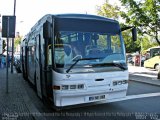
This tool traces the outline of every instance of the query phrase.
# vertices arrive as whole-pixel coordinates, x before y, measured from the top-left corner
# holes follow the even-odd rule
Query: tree
[[[130,25],[136,25],[137,29],[138,29],[138,33],[141,35],[145,35],[146,34],[153,37],[157,42],[160,46],[159,32],[157,31],[160,31],[160,13],[159,15],[160,9],[160,1],[158,0],[138,0],[140,1],[134,0],[121,0],[122,5],[125,6],[125,11],[121,12],[121,16],[127,21],[125,22],[129,24]]]
[[[123,5],[125,6],[127,11],[123,12],[122,13],[123,18],[125,18],[127,23],[130,24],[135,24],[137,27],[140,34],[142,35],[146,34],[150,36],[156,40],[159,45],[160,45],[159,30],[160,32],[160,1],[158,0],[143,0],[139,1],[131,0],[121,0],[122,4]],[[157,78],[160,79],[160,70],[159,70]]]
[[[120,8],[117,6],[116,5],[114,6],[110,4],[109,4],[108,0],[106,0],[104,4],[101,6],[97,6],[97,14],[105,17],[114,19],[118,19],[120,15]]]
[[[127,54],[128,53],[132,53],[133,52],[140,51],[140,46],[141,48],[140,43],[140,42],[138,39],[135,43],[132,39],[132,36],[130,30],[129,30],[122,32],[122,33],[124,40]]]
[[[22,37],[16,37],[14,42],[14,46],[15,48],[19,45],[20,45]]]
[[[119,21],[121,20],[119,20],[121,16],[120,16],[121,14],[120,7],[116,5],[113,5],[109,4],[108,0],[106,0],[105,3],[100,6],[97,6],[97,14],[101,16],[103,16],[109,18],[111,18]],[[133,43],[131,35],[131,31],[129,30],[122,32],[123,37],[125,42],[126,47],[126,51],[128,52],[132,52],[139,51],[140,49],[139,42],[137,42]],[[127,26],[122,23],[120,23],[121,27]]]
[[[120,23],[121,28],[128,26],[137,26],[138,32],[138,38],[136,42],[133,42],[132,39],[131,31],[130,30],[124,31],[122,33],[124,40],[126,48],[126,52],[134,52],[142,50],[142,53],[143,52],[150,47],[157,46],[157,45],[154,39],[155,39],[154,32],[149,32],[153,35],[152,36],[148,36],[150,35],[145,32],[147,31],[148,33],[149,29],[148,27],[147,29],[147,24],[143,28],[142,23],[149,17],[144,15],[143,10],[144,9],[146,9],[143,4],[147,4],[147,2],[145,3],[137,3],[132,0],[121,0],[121,1],[126,8],[125,7],[125,11],[121,11],[123,10],[119,8],[121,7],[119,6],[109,4],[108,0],[106,0],[105,3],[100,6],[97,6],[97,14],[101,16],[118,20]],[[140,14],[142,16],[144,16],[144,19],[143,17],[139,20],[137,16]],[[125,20],[125,24],[120,20],[118,19],[122,18]],[[153,14],[153,18],[155,19],[155,17]],[[140,22],[142,24],[137,24]],[[142,6],[144,7],[142,10]],[[134,9],[129,9],[132,8]],[[149,14],[148,12],[147,15]],[[148,39],[150,38],[151,40]],[[130,6],[131,4],[131,8]],[[155,27],[157,27],[156,25]],[[141,45],[142,42],[142,46]],[[140,48],[142,47],[142,49]]]
[[[19,31],[18,33],[17,31],[16,36],[14,40],[14,48],[15,48],[19,45],[20,45],[22,38],[23,37],[19,35]]]

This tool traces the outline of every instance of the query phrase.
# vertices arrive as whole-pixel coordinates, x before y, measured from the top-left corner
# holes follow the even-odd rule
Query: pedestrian
[[[1,59],[1,67],[4,68],[5,67],[6,59],[5,61],[5,56],[2,56]]]

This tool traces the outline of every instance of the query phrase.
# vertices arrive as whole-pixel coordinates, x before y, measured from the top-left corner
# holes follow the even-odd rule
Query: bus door
[[[31,38],[33,39],[30,39],[28,47],[28,60],[27,58],[28,62],[28,71],[27,71],[30,82],[35,85],[35,38]]]
[[[35,59],[36,63],[35,62],[36,66],[36,71],[35,78],[35,82],[37,93],[40,98],[42,98],[42,86],[41,88],[42,84],[42,80],[41,82],[42,78],[42,70],[41,55],[41,46],[40,35],[37,35],[36,38],[36,61]]]
[[[36,85],[37,93],[40,98],[44,100],[45,100],[45,99],[47,96],[47,86],[46,88],[47,81],[46,83],[47,79],[47,66],[46,62],[47,58],[47,44],[43,38],[41,38],[41,34],[40,34],[36,36],[36,82],[35,80]]]
[[[45,39],[41,40],[44,42],[41,43],[43,47],[42,60],[42,70],[43,68],[42,72],[43,70],[42,77],[42,81],[43,91],[43,95],[52,101],[53,97],[52,82],[52,44],[51,40],[52,42],[52,37],[51,33],[54,34],[50,31],[52,31],[51,24],[51,23],[47,21],[47,22],[44,23],[43,28],[43,38]],[[51,20],[52,19],[48,20],[51,21]]]

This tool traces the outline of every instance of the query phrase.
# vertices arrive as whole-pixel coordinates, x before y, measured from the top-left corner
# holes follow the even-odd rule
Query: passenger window
[[[39,50],[40,52],[39,47],[39,34],[36,38],[36,57],[39,61]]]
[[[48,48],[48,65],[52,65],[52,52],[51,45],[49,45]]]

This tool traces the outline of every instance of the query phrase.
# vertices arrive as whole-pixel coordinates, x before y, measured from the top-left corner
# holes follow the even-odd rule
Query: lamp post
[[[13,73],[13,69],[14,59],[14,38],[12,38],[12,53],[11,66],[11,73]],[[14,9],[13,16],[15,16],[16,10],[16,0],[14,0]],[[15,23],[16,23],[16,22],[15,21]]]

